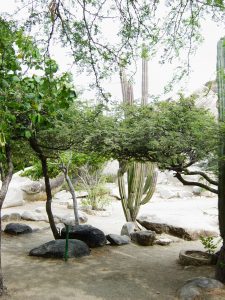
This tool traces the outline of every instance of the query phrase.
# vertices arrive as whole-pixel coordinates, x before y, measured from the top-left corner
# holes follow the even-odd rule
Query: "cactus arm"
[[[225,120],[225,76],[224,72],[225,68],[225,38],[223,38],[218,42],[217,49],[217,76],[218,98],[218,107],[219,119],[219,123],[223,123]],[[222,135],[219,144],[219,160],[218,193],[218,200],[219,218],[219,222],[220,232],[223,239],[225,242],[225,163],[224,159],[225,151],[225,143],[224,138]]]
[[[158,171],[157,173],[156,169],[152,175],[151,173],[151,180],[148,191],[146,195],[142,201],[141,200],[141,205],[143,205],[149,202],[153,195],[155,191],[157,180]]]

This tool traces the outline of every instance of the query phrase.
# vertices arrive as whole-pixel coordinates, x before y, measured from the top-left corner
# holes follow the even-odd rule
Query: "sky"
[[[195,55],[191,57],[190,63],[191,65],[191,72],[189,77],[176,84],[174,88],[173,95],[182,90],[185,94],[189,94],[196,90],[200,89],[207,81],[214,80],[216,76],[216,48],[218,40],[225,35],[225,29],[218,26],[210,20],[205,20],[202,25],[202,33],[204,40],[202,44],[198,48]],[[172,78],[174,67],[174,65],[170,64],[160,65],[156,59],[149,62],[149,94],[156,96],[163,93],[166,83]],[[69,58],[66,52],[58,46],[54,46],[51,52],[59,63],[62,70],[65,71],[71,68],[71,58]],[[121,99],[121,92],[119,76],[115,74],[104,87],[110,92],[115,99]],[[134,97],[139,99],[141,95],[141,63],[137,64],[138,68],[136,76],[135,74]],[[89,82],[89,77],[85,74],[75,74],[75,83],[78,87],[81,90],[85,89]],[[15,6],[14,0],[0,0],[0,13],[3,12],[12,13]],[[85,97],[89,97],[94,98],[94,94],[92,91],[84,92]]]

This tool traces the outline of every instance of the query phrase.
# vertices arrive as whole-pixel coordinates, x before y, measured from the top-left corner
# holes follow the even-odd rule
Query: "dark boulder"
[[[105,235],[101,230],[90,225],[77,225],[73,226],[70,226],[69,233],[69,238],[72,239],[76,239],[80,240],[84,242],[91,248],[93,248],[103,246],[106,244],[106,239]],[[61,231],[61,238],[63,238],[63,240],[66,236],[66,231],[64,227]]]
[[[63,258],[65,255],[65,245],[66,241],[62,239],[58,240],[53,240],[44,244],[41,245],[31,250],[29,254],[30,256],[34,256],[50,258]],[[79,240],[69,240],[68,247],[68,256],[69,258],[86,256],[90,255],[90,250],[88,246],[83,242]]]
[[[131,240],[136,243],[143,246],[152,246],[154,242],[156,239],[156,233],[154,231],[146,230],[147,231],[143,231],[135,232],[131,233]]]
[[[108,234],[106,237],[107,240],[109,241],[111,245],[115,245],[119,246],[122,245],[129,244],[131,240],[127,235],[123,235],[123,236],[115,234]]]
[[[32,228],[29,226],[25,224],[15,223],[10,223],[6,225],[4,232],[8,234],[14,235],[18,235],[23,234],[32,233]]]

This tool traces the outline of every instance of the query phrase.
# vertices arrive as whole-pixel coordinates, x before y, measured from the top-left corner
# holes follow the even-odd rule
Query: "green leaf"
[[[28,130],[27,129],[24,133],[24,135],[28,140],[32,135],[32,133]]]

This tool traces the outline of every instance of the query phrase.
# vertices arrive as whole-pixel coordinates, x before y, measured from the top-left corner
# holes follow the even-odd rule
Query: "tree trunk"
[[[52,212],[51,203],[52,205],[52,195],[50,181],[48,173],[47,159],[46,158],[42,156],[41,158],[40,156],[41,161],[43,174],[45,182],[45,186],[47,199],[46,204],[46,211],[48,216],[50,227],[52,231],[53,235],[55,239],[59,239],[60,237],[59,233],[56,227],[54,219]]]
[[[75,225],[79,225],[79,221],[78,206],[75,190],[68,174],[68,169],[64,166],[63,165],[62,169],[67,183],[71,194],[72,196],[73,201],[73,205],[75,221]]]
[[[32,148],[38,156],[41,162],[42,166],[42,170],[45,182],[45,189],[47,198],[46,205],[46,211],[48,216],[50,227],[52,231],[53,235],[55,239],[59,239],[60,237],[60,235],[56,227],[54,219],[52,212],[51,204],[52,202],[52,195],[51,190],[50,179],[48,174],[48,170],[47,159],[43,154],[42,151],[39,146],[36,139],[35,138],[31,138],[29,141]]]
[[[13,166],[11,154],[11,149],[9,145],[7,144],[5,145],[6,163],[7,168],[6,172],[6,176],[3,178],[2,179],[2,185],[0,191],[0,296],[3,294],[6,289],[5,285],[4,287],[3,276],[1,260],[1,252],[2,232],[2,223],[1,214],[3,203],[5,199],[8,189],[10,183],[12,178],[13,172]]]

